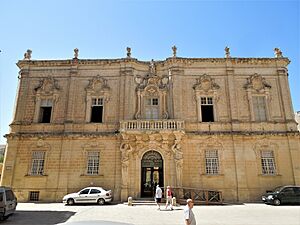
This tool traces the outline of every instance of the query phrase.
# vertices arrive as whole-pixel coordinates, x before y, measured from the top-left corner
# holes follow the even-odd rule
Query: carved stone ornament
[[[173,54],[174,59],[177,55],[177,47],[174,45],[172,48]]]
[[[97,75],[97,76],[89,81],[89,85],[87,86],[86,91],[90,94],[102,96],[105,96],[105,100],[108,101],[110,96],[111,88],[108,86],[107,81],[107,80],[99,75]]]
[[[271,84],[270,86],[266,81],[265,78],[264,78],[260,75],[256,73],[253,75],[249,77],[251,78],[247,78],[247,82],[244,86],[245,89],[253,89],[258,92],[267,88],[271,88]]]
[[[144,114],[143,109],[144,111],[144,99],[145,97],[154,96],[158,98],[159,98],[160,115],[159,117],[164,119],[168,118],[167,105],[167,95],[169,80],[169,75],[159,76],[156,73],[155,64],[153,60],[150,62],[149,69],[149,73],[145,76],[143,77],[139,75],[135,76],[135,81],[137,85],[136,89],[137,99],[137,109],[135,114],[135,118],[138,119],[142,118]]]
[[[220,88],[220,86],[219,85],[215,83],[214,79],[210,76],[206,74],[203,75],[196,79],[196,83],[193,87],[195,91],[200,90],[206,92],[210,91],[211,90],[216,90]]]
[[[80,49],[76,48],[74,50],[74,59],[78,59],[79,54],[79,50]]]
[[[28,49],[24,54],[24,60],[31,60],[31,58],[32,50]]]
[[[274,53],[276,58],[282,58],[283,56],[282,51],[278,48],[274,48]]]
[[[131,48],[129,47],[126,48],[127,52],[127,58],[131,58]]]
[[[40,81],[39,85],[35,88],[35,90],[37,93],[41,93],[46,95],[50,95],[55,93],[56,91],[60,90],[60,86],[59,88],[58,83],[53,77],[48,76],[48,77],[41,80]]]
[[[230,54],[230,49],[227,45],[224,50],[225,50],[225,58],[230,58],[231,57]]]

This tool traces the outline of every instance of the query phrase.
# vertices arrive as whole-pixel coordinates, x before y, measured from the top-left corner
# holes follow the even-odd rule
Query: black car
[[[262,201],[266,203],[267,204],[273,204],[279,206],[277,205],[284,204],[300,204],[300,186],[294,186],[288,185],[290,186],[281,186],[274,189],[274,191],[266,193],[266,195],[262,196]]]

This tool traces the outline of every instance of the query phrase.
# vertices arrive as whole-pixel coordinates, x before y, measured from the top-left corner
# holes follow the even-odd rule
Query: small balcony
[[[125,121],[120,121],[120,130],[121,132],[128,131],[151,131],[170,130],[184,130],[185,128],[185,124],[183,120],[123,120]]]

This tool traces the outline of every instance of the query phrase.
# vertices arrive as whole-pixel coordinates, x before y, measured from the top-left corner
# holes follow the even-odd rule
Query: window
[[[253,108],[255,121],[265,121],[267,120],[266,111],[265,97],[263,96],[253,96],[253,100],[252,98],[253,104]]]
[[[273,151],[261,151],[261,158],[262,170],[262,174],[267,175],[272,175],[276,174],[276,169],[274,157]]]
[[[39,201],[39,191],[30,191],[29,194],[29,201]]]
[[[202,97],[200,98],[201,108],[201,114],[202,122],[214,122],[214,115],[213,102],[213,98],[211,97]]]
[[[145,111],[146,113],[146,119],[158,119],[159,117],[159,99],[157,98],[147,98],[146,101]]]
[[[43,175],[44,171],[45,152],[43,151],[36,151],[32,153],[31,175]]]
[[[283,193],[288,194],[294,194],[294,189],[291,187],[287,187],[289,188],[284,188],[286,189],[282,190]]]
[[[98,123],[102,123],[103,121],[103,98],[92,98],[92,104],[91,108],[92,106],[91,113],[91,122]]]
[[[205,158],[206,170],[206,174],[218,174],[219,172],[219,163],[218,154],[218,150],[206,150],[205,153]]]
[[[91,189],[90,194],[96,194],[101,193],[101,191],[96,189]]]
[[[42,123],[50,123],[51,119],[52,107],[52,99],[43,99],[41,102],[40,111],[39,122]]]
[[[87,169],[87,174],[92,175],[98,174],[99,172],[99,152],[88,152]]]
[[[81,191],[80,194],[88,194],[90,190],[91,189],[85,189]]]
[[[10,190],[5,190],[6,196],[6,200],[8,201],[12,201],[16,198],[15,197],[12,191]]]

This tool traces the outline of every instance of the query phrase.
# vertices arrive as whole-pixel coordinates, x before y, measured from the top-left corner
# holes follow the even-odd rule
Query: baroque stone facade
[[[32,60],[30,49],[17,64],[20,69],[18,94],[15,112],[10,133],[6,135],[7,141],[7,149],[2,175],[1,184],[13,187],[19,200],[24,201],[35,200],[37,192],[39,201],[61,201],[62,196],[90,185],[112,189],[115,200],[126,200],[129,195],[135,198],[151,195],[151,188],[157,183],[163,186],[183,187],[218,190],[223,192],[224,201],[256,201],[266,191],[280,185],[293,184],[300,185],[300,137],[294,117],[288,82],[287,66],[290,61],[277,49],[275,58],[235,58],[230,56],[229,47],[225,49],[225,58],[181,58],[176,55],[177,48],[173,46],[173,56],[161,61],[140,61],[131,57],[131,49],[127,47],[127,57],[119,59],[79,59],[78,49],[74,50],[74,58],[70,60]]]

